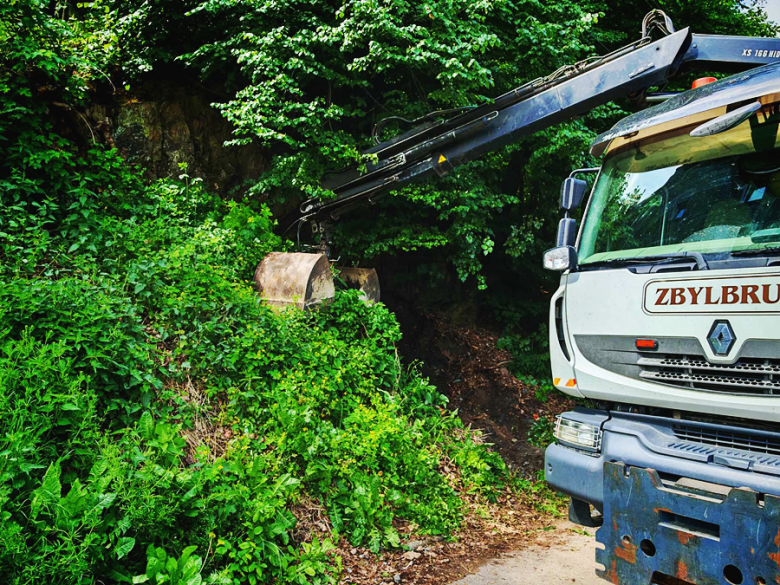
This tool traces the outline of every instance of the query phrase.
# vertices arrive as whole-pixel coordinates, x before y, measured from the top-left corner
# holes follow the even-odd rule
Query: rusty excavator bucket
[[[380,286],[378,276],[375,269],[348,267],[344,267],[340,269],[340,277],[349,289],[359,289],[361,298],[366,302],[379,302],[380,298]]]
[[[293,306],[306,310],[314,308],[332,299],[335,294],[335,287],[328,259],[324,254],[294,253],[273,252],[267,255],[257,267],[254,274],[255,286],[263,298],[273,307],[283,308]],[[365,301],[375,302],[379,300],[380,289],[377,275],[375,269],[342,268],[341,277],[348,287],[360,289]]]
[[[328,259],[324,254],[288,253],[272,252],[265,257],[255,270],[254,279],[257,290],[271,307],[282,307],[295,306],[302,309],[310,309],[332,298],[336,293]]]

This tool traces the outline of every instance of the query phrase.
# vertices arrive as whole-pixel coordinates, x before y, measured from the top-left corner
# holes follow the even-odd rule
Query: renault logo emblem
[[[727,356],[736,341],[736,336],[729,322],[725,320],[717,320],[714,323],[707,338],[711,348],[716,355],[721,356]]]

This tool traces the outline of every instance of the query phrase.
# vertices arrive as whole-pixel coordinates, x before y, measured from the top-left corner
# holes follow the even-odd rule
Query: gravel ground
[[[584,534],[585,530],[568,522],[560,522],[551,534],[549,540],[503,556],[488,562],[473,574],[452,585],[501,585],[534,584],[555,585],[559,584],[594,585],[603,585],[607,583],[595,576],[595,529],[587,529],[588,535]]]

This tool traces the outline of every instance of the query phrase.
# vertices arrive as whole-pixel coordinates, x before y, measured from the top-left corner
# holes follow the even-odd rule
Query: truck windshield
[[[777,142],[780,113],[776,111],[769,114],[764,112],[734,129],[714,136],[695,138],[689,136],[690,128],[680,129],[661,137],[631,144],[608,157],[596,184],[586,216],[579,247],[579,261],[581,265],[609,260],[639,258],[688,251],[717,254],[760,248],[776,248],[780,243],[780,151]]]

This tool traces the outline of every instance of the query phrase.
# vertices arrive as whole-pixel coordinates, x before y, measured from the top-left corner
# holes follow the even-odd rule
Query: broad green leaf
[[[149,411],[145,411],[142,415],[139,421],[139,431],[142,437],[147,440],[154,440],[154,421],[152,416]]]
[[[177,582],[180,575],[180,571],[177,559],[173,557],[169,557],[165,564],[165,570],[173,583]]]
[[[130,537],[120,537],[113,552],[117,555],[117,559],[121,559],[131,552],[134,547],[135,543],[135,539]]]
[[[55,462],[50,464],[45,474],[40,487],[34,491],[31,504],[31,516],[34,520],[38,515],[43,505],[50,504],[59,500],[61,495],[61,491],[60,475],[61,471],[59,462]]]
[[[147,563],[146,576],[150,579],[154,579],[160,572],[164,570],[165,566],[164,561],[154,556],[148,558]]]
[[[117,494],[115,493],[111,493],[105,494],[100,495],[96,504],[95,507],[102,510],[108,508],[116,500]]]

